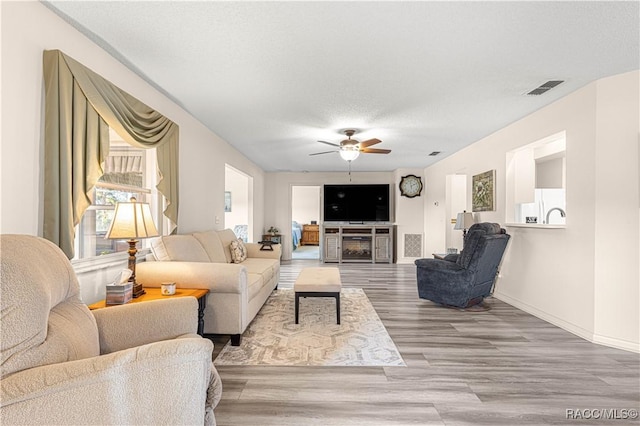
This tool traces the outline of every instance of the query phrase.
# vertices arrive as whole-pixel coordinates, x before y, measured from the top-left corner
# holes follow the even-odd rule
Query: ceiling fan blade
[[[360,149],[360,152],[365,153],[385,154],[387,154],[391,152],[391,150],[387,149],[366,148],[365,148],[364,149]]]
[[[373,139],[367,140],[360,143],[360,148],[365,148],[376,144],[381,143],[381,140],[374,138]]]
[[[329,151],[314,153],[308,154],[311,156],[325,154],[339,152],[334,150],[335,151]]]
[[[333,143],[325,141],[318,140],[318,142],[329,145],[337,147],[340,147],[340,145]]]

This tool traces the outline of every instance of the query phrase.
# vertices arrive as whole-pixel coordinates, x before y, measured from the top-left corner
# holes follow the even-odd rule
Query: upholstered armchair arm
[[[191,338],[159,342],[106,355],[74,361],[48,365],[21,371],[0,380],[1,424],[172,424],[204,424],[207,393],[211,379],[212,364],[211,360],[212,344],[208,339]]]
[[[282,244],[274,244],[270,246],[274,251],[268,250],[260,250],[263,244],[257,243],[244,243],[247,250],[247,257],[252,258],[258,258],[281,259]]]
[[[418,286],[445,286],[468,287],[470,285],[470,277],[473,272],[463,268],[457,264],[446,260],[434,259],[419,259],[415,261],[417,268]]]
[[[418,259],[414,262],[418,268],[420,268],[437,271],[441,271],[444,273],[458,273],[465,270],[455,263],[446,259],[445,260],[437,259],[430,259],[426,258],[424,259]]]
[[[98,327],[101,354],[105,354],[163,340],[173,339],[185,335],[195,335],[197,330],[198,314],[198,301],[193,297],[182,297],[172,299],[158,300],[99,309],[92,311]]]
[[[472,279],[473,271],[463,268],[456,263],[445,260],[433,259],[419,259],[415,261],[417,268],[417,279],[418,291],[421,298],[425,298],[445,305],[460,306],[462,300],[468,292],[468,288],[472,285]]]
[[[453,253],[451,254],[447,254],[444,258],[444,260],[456,263],[460,255],[459,253]]]
[[[153,261],[151,262],[141,262],[136,265],[136,279],[145,286],[158,287],[164,282],[176,282],[178,288],[208,288],[211,293],[241,293],[246,291],[247,275],[246,267],[238,264],[172,261]]]

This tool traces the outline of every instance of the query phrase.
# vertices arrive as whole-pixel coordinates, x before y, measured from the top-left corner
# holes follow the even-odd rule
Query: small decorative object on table
[[[164,296],[170,296],[175,294],[176,290],[176,283],[174,282],[167,282],[165,283],[161,283],[161,294]]]
[[[526,223],[537,223],[537,216],[526,216]]]
[[[125,269],[116,276],[113,282],[106,286],[106,298],[105,305],[127,304],[132,299],[133,287],[133,282],[128,281],[133,272],[129,269]]]
[[[259,243],[262,243],[266,241],[270,241],[273,244],[280,244],[281,242],[281,235],[279,235],[279,230],[276,226],[271,226],[267,231],[267,233],[262,236],[262,241]],[[264,251],[265,250],[270,250],[270,249],[263,246]]]

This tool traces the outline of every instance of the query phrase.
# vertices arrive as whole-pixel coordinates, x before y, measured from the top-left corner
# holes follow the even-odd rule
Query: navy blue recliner
[[[417,268],[417,281],[419,297],[444,305],[460,308],[466,308],[476,305],[492,294],[493,287],[500,263],[510,237],[500,225],[495,223],[479,223],[471,226],[465,239],[463,251],[458,255],[447,255],[446,260],[432,259],[419,259],[415,261]]]

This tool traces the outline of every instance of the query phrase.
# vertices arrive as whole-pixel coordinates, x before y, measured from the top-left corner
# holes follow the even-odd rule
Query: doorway
[[[463,247],[463,233],[454,229],[456,223],[457,215],[462,212],[471,211],[467,206],[467,174],[446,175],[446,208],[447,225],[445,239],[446,246],[441,249],[446,250],[455,248],[461,251]]]
[[[224,206],[224,227],[233,230],[237,237],[242,239],[246,242],[253,242],[253,210],[252,205],[253,203],[252,178],[238,170],[228,165],[225,165],[225,183]]]
[[[320,216],[320,186],[292,186],[292,201],[291,205],[292,229],[292,260],[320,260],[320,226],[319,222]]]

